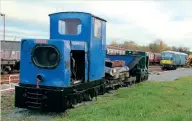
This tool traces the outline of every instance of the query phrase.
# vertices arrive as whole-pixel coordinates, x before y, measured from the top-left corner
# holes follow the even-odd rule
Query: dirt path
[[[149,80],[152,81],[173,81],[181,77],[186,76],[192,75],[192,68],[178,68],[180,69],[169,71],[160,71],[156,73],[160,73],[158,74],[152,74],[149,76]]]

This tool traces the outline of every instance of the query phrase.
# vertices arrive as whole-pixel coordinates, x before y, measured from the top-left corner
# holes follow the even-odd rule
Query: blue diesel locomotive
[[[20,108],[37,109],[45,111],[63,111],[72,106],[83,101],[90,101],[94,97],[101,94],[104,94],[108,88],[112,88],[117,85],[128,84],[134,81],[139,82],[148,78],[148,74],[143,78],[136,79],[137,74],[141,71],[137,68],[138,54],[132,55],[126,55],[128,59],[127,65],[131,66],[131,68],[126,67],[120,68],[114,68],[106,67],[105,63],[106,59],[106,20],[93,15],[89,13],[79,12],[61,12],[48,15],[50,18],[50,39],[22,39],[21,44],[20,73],[20,80],[19,84],[15,89],[15,106]]]
[[[178,52],[172,51],[165,51],[161,52],[161,60],[160,62],[162,70],[166,69],[170,70],[168,69],[177,69],[177,67],[181,67],[185,65],[188,55],[185,53]]]

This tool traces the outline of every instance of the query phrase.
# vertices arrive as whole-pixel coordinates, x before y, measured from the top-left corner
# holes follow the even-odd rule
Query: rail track
[[[14,73],[12,74],[5,74],[1,75],[1,82],[0,80],[1,84],[17,83],[19,82],[19,73]],[[149,69],[150,67],[150,71],[157,71],[161,72],[162,70],[161,71],[160,66],[150,66]]]

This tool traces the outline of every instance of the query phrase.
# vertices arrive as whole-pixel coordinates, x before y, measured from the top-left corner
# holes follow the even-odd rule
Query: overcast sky
[[[0,9],[2,14],[3,12],[6,16],[6,39],[13,40],[16,35],[18,41],[22,38],[49,38],[49,19],[48,14],[57,12],[66,11],[79,11],[88,12],[101,17],[107,20],[107,43],[109,43],[113,40],[118,40],[116,41],[122,42],[126,40],[132,40],[141,45],[145,45],[157,39],[161,39],[165,41],[168,45],[183,46],[189,47],[192,51],[192,1],[188,0],[184,1],[175,0],[165,1],[140,0],[136,1],[123,1],[119,2],[111,1],[107,1],[103,2],[99,1],[83,2],[84,1],[78,2],[79,1],[72,2],[65,0],[55,0],[52,3],[51,0],[41,0],[41,2],[37,2],[40,0],[0,0]],[[0,39],[3,39],[3,20],[1,16],[1,22]]]

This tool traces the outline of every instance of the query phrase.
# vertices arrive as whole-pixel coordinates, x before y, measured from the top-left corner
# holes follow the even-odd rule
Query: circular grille
[[[59,53],[57,49],[58,48],[56,48],[52,46],[38,46],[34,48],[32,55],[32,59],[34,64],[39,67],[46,68],[53,68],[57,66],[59,62],[60,58]]]

